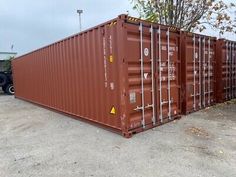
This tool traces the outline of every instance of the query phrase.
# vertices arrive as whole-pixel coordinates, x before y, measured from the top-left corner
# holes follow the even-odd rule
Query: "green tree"
[[[141,18],[154,22],[161,24],[174,26],[183,30],[188,31],[192,31],[197,30],[202,31],[206,29],[207,25],[209,25],[215,29],[218,29],[222,34],[226,32],[232,32],[236,33],[236,23],[233,18],[234,14],[236,10],[236,3],[227,3],[222,0],[130,0],[133,5],[133,9],[139,12]]]

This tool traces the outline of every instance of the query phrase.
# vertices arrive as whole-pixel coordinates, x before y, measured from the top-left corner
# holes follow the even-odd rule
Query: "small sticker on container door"
[[[149,54],[149,50],[150,49],[146,48],[144,50],[144,55],[147,57]]]
[[[110,89],[113,90],[115,89],[114,82],[111,82],[110,85]]]
[[[148,73],[144,73],[144,78],[147,79],[148,77]]]
[[[130,96],[130,102],[131,104],[136,103],[136,93],[134,92],[130,92],[129,98]]]
[[[195,59],[199,58],[198,57],[198,52],[196,52],[195,55]]]
[[[110,55],[109,60],[110,63],[113,63],[114,62],[113,55]]]

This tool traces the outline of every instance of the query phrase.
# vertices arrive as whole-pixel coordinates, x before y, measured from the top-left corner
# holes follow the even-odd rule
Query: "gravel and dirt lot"
[[[17,99],[12,96],[0,95],[0,177],[90,177],[187,177],[231,177],[236,176],[236,103],[232,102],[215,106],[187,116],[181,119],[134,136],[130,139],[126,139],[121,136],[83,122],[69,118],[65,116]]]

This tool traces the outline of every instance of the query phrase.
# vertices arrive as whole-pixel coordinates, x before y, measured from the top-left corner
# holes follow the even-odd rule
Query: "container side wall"
[[[83,118],[112,128],[121,132],[121,124],[119,111],[120,107],[119,72],[118,65],[119,67],[118,49],[121,44],[118,44],[117,33],[123,29],[117,27],[117,22],[115,21],[106,25],[97,27],[78,35],[73,36],[62,41],[58,42],[19,58],[13,61],[14,83],[16,92],[15,97],[36,103],[41,105],[79,118]]]
[[[129,137],[133,134],[152,128],[180,117],[181,109],[180,55],[180,31],[171,27],[159,25],[121,15],[117,19],[106,24],[101,25],[77,35],[70,37],[21,57],[13,61],[14,82],[16,93],[16,97],[80,118],[104,125],[122,133],[125,137]]]

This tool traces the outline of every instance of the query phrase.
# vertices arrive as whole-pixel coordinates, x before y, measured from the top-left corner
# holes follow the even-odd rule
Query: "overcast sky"
[[[93,26],[115,17],[122,13],[126,13],[127,10],[133,10],[128,0],[78,0],[41,0],[37,1],[33,0],[0,0],[0,51],[10,51],[12,43],[14,46],[14,51],[18,52],[20,55],[58,40],[71,35],[79,31],[79,20],[77,12],[76,14],[76,9],[83,9],[82,21],[83,29]]]
[[[37,1],[33,0],[0,0],[0,51],[11,51],[11,45],[14,45],[14,50],[20,55],[66,37],[78,32],[79,30],[79,20],[77,12],[76,14],[76,9],[83,9],[82,22],[83,29],[89,28],[112,18],[116,18],[119,14],[126,13],[129,9],[129,13],[134,16],[138,15],[133,11],[129,0],[68,0],[41,0]],[[209,30],[207,33],[211,35],[217,35],[214,31]],[[225,35],[231,38],[235,35]]]

